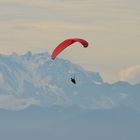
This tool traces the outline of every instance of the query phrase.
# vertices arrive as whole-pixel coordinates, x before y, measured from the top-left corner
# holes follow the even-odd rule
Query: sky
[[[67,59],[77,64],[79,64],[84,68],[91,71],[95,71],[99,72],[105,81],[110,82],[114,82],[120,80],[126,80],[132,83],[140,82],[140,62],[139,64],[140,56],[140,25],[140,0],[70,0],[72,1],[64,0],[0,0],[0,54],[10,54],[15,52],[19,54],[23,54],[28,51],[32,51],[34,53],[43,52],[47,52],[51,53],[55,47],[57,45],[62,41],[67,38],[74,37],[78,37],[86,39],[89,43],[89,47],[86,49],[82,48],[79,44],[76,44],[72,47],[64,51],[60,56],[62,58]]]

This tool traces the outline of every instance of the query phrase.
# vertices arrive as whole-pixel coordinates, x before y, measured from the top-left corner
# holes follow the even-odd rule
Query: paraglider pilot
[[[75,78],[71,78],[71,82],[74,84],[76,84],[76,82]]]

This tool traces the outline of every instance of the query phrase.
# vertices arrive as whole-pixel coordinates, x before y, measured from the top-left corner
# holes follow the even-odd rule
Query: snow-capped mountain
[[[140,128],[140,94],[139,96],[140,88],[140,84],[133,85],[126,82],[119,81],[115,83],[111,84],[104,82],[99,73],[95,72],[90,72],[85,70],[79,66],[70,62],[70,61],[58,58],[53,61],[48,53],[33,54],[29,52],[23,55],[18,55],[14,53],[11,55],[0,55],[0,133],[1,139],[8,140],[14,139],[15,140],[37,140],[44,139],[57,140],[55,139],[68,140],[83,140],[87,139],[91,140],[95,139],[102,140],[123,140],[125,139],[130,140],[134,139],[139,140],[140,138],[139,132]],[[73,84],[69,78],[75,76],[76,84]]]
[[[86,71],[78,65],[74,64],[67,60],[57,58],[56,60],[51,60],[49,53],[43,53],[33,54],[29,52],[23,55],[18,55],[14,53],[10,55],[0,55],[0,108],[16,110],[24,109],[30,106],[52,107],[53,106],[65,107],[76,106],[83,109],[109,109],[123,105],[124,106],[128,106],[134,109],[139,110],[139,106],[140,106],[139,102],[140,98],[139,92],[140,92],[140,84],[132,85],[126,82],[118,82],[113,84],[105,83],[99,73]],[[74,75],[76,79],[76,84],[73,84],[70,79]]]

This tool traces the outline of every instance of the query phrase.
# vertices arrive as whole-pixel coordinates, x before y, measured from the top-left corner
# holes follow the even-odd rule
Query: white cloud
[[[130,67],[129,67],[125,69],[120,72],[121,78],[121,80],[127,81],[132,83],[136,83],[140,82],[140,65],[135,65]]]
[[[33,98],[30,98],[26,99],[28,98],[20,99],[19,99],[15,97],[12,95],[1,95],[0,98],[0,108],[10,110],[15,110],[15,111],[24,109],[30,106],[34,106],[35,104],[35,106],[40,104],[39,100],[37,100]]]

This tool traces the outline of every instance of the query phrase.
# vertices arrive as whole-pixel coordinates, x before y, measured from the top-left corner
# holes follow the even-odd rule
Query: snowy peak
[[[47,53],[43,53],[33,54],[30,52],[25,53],[27,54],[21,55],[13,54],[9,56],[1,55],[0,58],[0,94],[3,95],[11,95],[15,97],[20,99],[29,98],[33,98],[41,102],[41,105],[45,106],[58,105],[62,105],[66,104],[68,105],[72,104],[72,102],[69,96],[73,96],[78,93],[79,93],[80,86],[87,82],[88,83],[94,84],[94,82],[101,82],[103,81],[99,74],[84,71],[81,67],[75,64],[73,64],[69,61],[61,59],[51,60],[50,55]],[[74,75],[75,75],[77,82],[77,87],[72,84],[70,80],[70,78]]]

